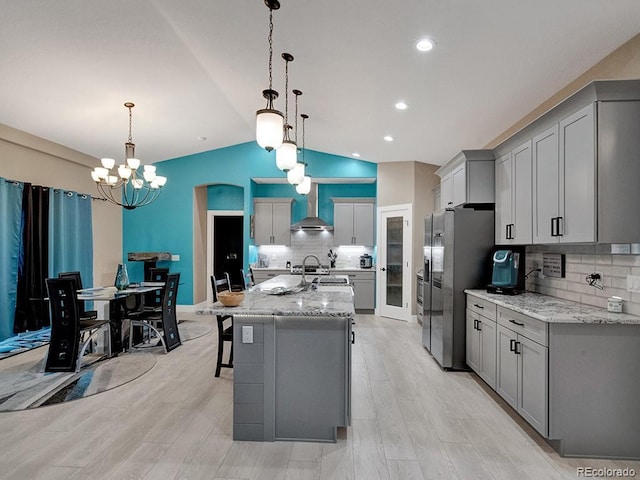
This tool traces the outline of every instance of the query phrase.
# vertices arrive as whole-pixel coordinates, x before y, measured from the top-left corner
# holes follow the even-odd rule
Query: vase
[[[125,264],[118,264],[116,279],[115,285],[118,290],[122,290],[126,289],[129,285],[129,279],[126,266]]]

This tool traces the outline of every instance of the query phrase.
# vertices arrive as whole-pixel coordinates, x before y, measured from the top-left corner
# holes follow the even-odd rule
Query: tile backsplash
[[[359,257],[364,254],[374,255],[374,248],[361,246],[334,246],[334,234],[329,231],[316,232],[312,231],[298,231],[291,234],[291,246],[277,246],[263,245],[257,247],[257,253],[267,256],[270,268],[285,268],[286,262],[290,261],[292,265],[301,264],[306,255],[313,254],[317,256],[323,265],[331,263],[328,254],[330,249],[337,253],[336,268],[353,268],[359,266]]]
[[[640,316],[640,293],[631,292],[627,291],[627,275],[640,275],[640,255],[621,255],[598,253],[585,253],[588,249],[584,247],[574,247],[568,246],[559,251],[554,251],[548,248],[544,251],[550,253],[565,253],[565,278],[540,277],[537,272],[532,273],[526,281],[526,290],[544,294],[598,307],[606,308],[608,297],[617,296],[624,299],[623,312]],[[534,247],[527,247],[525,264],[526,268],[525,273],[537,268],[542,268],[543,261],[543,249]],[[588,285],[585,279],[589,274],[598,272],[602,275],[601,281],[602,289]]]

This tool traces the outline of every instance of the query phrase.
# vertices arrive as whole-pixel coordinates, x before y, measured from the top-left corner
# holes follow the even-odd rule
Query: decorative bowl
[[[244,291],[235,291],[233,292],[222,292],[218,293],[218,299],[224,306],[229,307],[233,307],[237,306],[241,304],[244,298]]]

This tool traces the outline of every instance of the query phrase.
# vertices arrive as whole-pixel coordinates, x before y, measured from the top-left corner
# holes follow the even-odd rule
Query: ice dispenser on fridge
[[[495,293],[512,295],[520,293],[519,287],[519,274],[520,254],[511,250],[496,250],[493,255],[492,274],[492,282],[487,288],[488,293]]]

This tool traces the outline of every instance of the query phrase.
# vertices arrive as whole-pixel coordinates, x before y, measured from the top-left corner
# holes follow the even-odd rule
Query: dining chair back
[[[48,278],[46,281],[51,314],[51,331],[50,342],[45,367],[45,372],[68,372],[79,371],[83,357],[88,347],[100,332],[104,333],[106,354],[111,357],[110,328],[109,320],[102,320],[80,319],[78,308],[76,281],[72,278]]]
[[[78,313],[81,320],[88,320],[97,318],[97,310],[85,310],[85,300],[77,300],[78,308]],[[81,290],[83,287],[80,271],[70,271],[68,272],[61,272],[58,274],[58,278],[70,278],[74,280],[76,290]]]
[[[229,275],[227,272],[223,272],[223,274],[219,276],[211,276],[211,281],[213,292],[213,296],[214,302],[217,301],[217,297],[219,292],[226,291],[231,291],[231,284]]]
[[[162,296],[162,306],[160,315],[139,315],[131,314],[129,318],[130,320],[129,335],[129,348],[133,349],[134,327],[141,327],[150,331],[149,338],[157,338],[163,346],[166,353],[167,353],[181,345],[181,341],[178,329],[178,323],[176,314],[177,298],[180,274],[176,273],[167,275]]]
[[[148,310],[150,309],[161,313],[164,289],[163,289],[150,292],[144,295],[144,308]],[[165,282],[169,273],[169,268],[153,267],[149,269],[149,282]]]
[[[215,377],[220,377],[221,368],[233,368],[233,315],[216,315],[218,338],[218,347]],[[222,291],[231,291],[228,273],[225,273],[223,277],[217,279],[213,276],[210,277],[214,297],[214,301],[217,301],[217,294]],[[223,362],[224,343],[226,342],[230,344],[229,359],[227,363]]]

